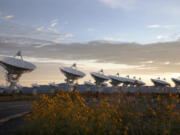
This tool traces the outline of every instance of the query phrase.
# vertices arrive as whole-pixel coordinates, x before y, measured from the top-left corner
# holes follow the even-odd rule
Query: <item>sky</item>
[[[6,25],[14,25],[14,27],[8,27],[1,32],[1,34],[10,34],[10,31],[13,31],[13,35],[30,36],[36,38],[41,38],[51,40],[58,42],[85,42],[93,40],[103,40],[125,42],[132,42],[145,43],[160,42],[172,40],[177,40],[179,37],[180,25],[180,21],[179,17],[180,13],[180,1],[176,0],[129,0],[124,1],[122,0],[12,0],[0,0],[0,24],[3,28]],[[19,29],[20,26],[22,30]]]
[[[22,50],[25,60],[32,62],[37,65],[37,69],[31,73],[24,75],[20,81],[22,85],[29,85],[34,82],[44,84],[54,81],[59,83],[64,81],[64,76],[59,71],[59,67],[64,65],[69,66],[75,62],[79,65],[78,68],[86,73],[87,77],[79,82],[91,79],[89,72],[103,68],[106,74],[115,74],[118,72],[123,76],[129,75],[141,77],[151,86],[150,78],[161,76],[168,78],[169,82],[171,77],[176,77],[180,76],[180,63],[179,59],[180,44],[179,40],[180,36],[180,0],[103,0],[0,0],[0,55],[5,56],[13,56],[18,50]],[[4,71],[0,68],[1,79],[0,84],[5,84]]]

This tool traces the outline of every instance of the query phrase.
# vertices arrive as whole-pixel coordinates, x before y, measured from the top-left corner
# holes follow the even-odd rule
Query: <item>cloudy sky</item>
[[[179,17],[180,13],[180,0],[174,0],[129,0],[123,1],[125,0],[0,0],[0,19],[2,30],[1,34],[12,34],[42,38],[47,38],[51,40],[65,42],[80,42],[94,40],[112,40],[128,42],[148,43],[155,42],[164,41],[175,40],[179,37],[180,25],[180,21]],[[5,23],[8,27],[4,28]]]
[[[26,74],[21,81],[26,85],[28,85],[34,81],[41,83],[47,83],[51,81],[62,82],[64,78],[60,73],[58,67],[64,65],[69,65],[74,62],[79,63],[79,68],[87,73],[95,69],[100,70],[98,69],[104,68],[107,74],[114,74],[118,72],[124,76],[129,74],[144,78],[146,82],[152,77],[162,76],[168,78],[180,76],[180,62],[179,57],[180,45],[179,41],[180,35],[180,1],[176,0],[118,0],[0,0],[0,55],[4,55],[9,56],[15,54],[17,50],[22,50],[25,59],[35,63],[39,68],[30,74]],[[89,75],[82,81],[90,79]],[[3,74],[3,70],[4,69],[0,69],[0,73]],[[3,78],[2,74],[0,77]]]

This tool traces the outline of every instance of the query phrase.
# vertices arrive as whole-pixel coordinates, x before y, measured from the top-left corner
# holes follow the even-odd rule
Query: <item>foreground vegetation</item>
[[[111,95],[95,95],[91,93],[81,94],[78,92],[72,92],[68,93],[61,91],[54,96],[42,95],[39,100],[33,101],[32,112],[31,114],[27,115],[26,120],[27,124],[26,124],[24,132],[21,132],[21,134],[33,134],[54,135],[58,134],[73,135],[94,135],[92,134],[101,135],[156,135],[180,135],[180,110],[177,106],[179,102],[179,95],[173,94],[165,95],[158,95],[154,96],[150,95],[144,95],[140,93],[136,93],[133,95],[129,95],[124,93]]]

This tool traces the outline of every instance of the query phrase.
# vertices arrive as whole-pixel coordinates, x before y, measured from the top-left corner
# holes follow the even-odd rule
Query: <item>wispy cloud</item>
[[[53,39],[54,42],[58,42],[64,40],[68,39],[66,38],[70,38],[74,37],[74,35],[70,33],[65,33],[67,34],[59,34],[59,36]]]
[[[156,37],[158,40],[165,41],[174,41],[180,39],[180,33],[175,33],[173,34],[165,34],[159,35]]]
[[[131,9],[134,5],[136,1],[137,0],[98,0],[101,2],[112,8],[118,8],[127,9]]]
[[[6,21],[15,17],[13,16],[15,15],[10,15],[4,14],[4,13],[0,11],[0,20],[3,20],[1,21],[6,20]]]
[[[9,15],[5,16],[6,19],[10,19],[14,17],[14,15]]]
[[[157,29],[159,28],[166,29],[173,29],[179,27],[175,25],[162,25],[156,24],[152,24],[147,26],[149,28]]]
[[[122,39],[121,38],[109,37],[104,37],[104,40],[107,41],[122,41]]]
[[[169,35],[158,35],[157,38],[158,40],[162,40],[170,38],[169,37]]]
[[[36,28],[37,31],[41,31],[44,30],[44,26],[43,26]]]
[[[54,19],[53,21],[52,19],[50,26],[51,28],[55,27],[58,23],[58,19]]]
[[[166,65],[169,65],[170,63],[171,62],[167,61],[163,63]]]
[[[139,63],[146,64],[151,64],[155,62],[151,60],[147,61],[143,61]]]
[[[66,38],[75,36],[73,34],[69,33],[65,34],[58,34],[62,37],[65,37]]]

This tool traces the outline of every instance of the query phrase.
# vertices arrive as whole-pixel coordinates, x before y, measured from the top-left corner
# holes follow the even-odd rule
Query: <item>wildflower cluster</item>
[[[43,134],[53,135],[58,134],[81,135],[90,135],[94,134],[98,135],[102,135],[106,134],[111,135],[156,135],[176,135],[180,134],[180,110],[177,106],[179,102],[178,95],[174,95],[170,94],[168,97],[162,96],[156,96],[137,94],[128,96],[124,93],[115,96],[109,95],[96,97],[88,96],[83,96],[78,92],[73,92],[67,93],[62,91],[51,97],[46,95],[42,95],[39,100],[33,102],[32,111],[33,112],[26,117],[26,120],[29,128],[27,134]]]

